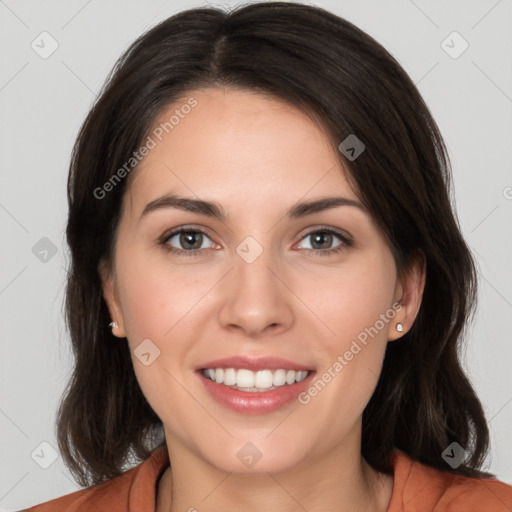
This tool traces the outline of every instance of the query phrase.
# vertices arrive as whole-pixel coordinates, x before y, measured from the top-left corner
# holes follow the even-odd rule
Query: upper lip
[[[269,369],[274,370],[281,369],[303,371],[311,371],[313,368],[292,361],[274,357],[237,356],[232,356],[208,362],[197,367],[196,370],[219,368],[225,368],[248,369],[253,371]]]

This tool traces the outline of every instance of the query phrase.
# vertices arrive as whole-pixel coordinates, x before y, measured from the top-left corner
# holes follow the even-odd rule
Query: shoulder
[[[444,489],[439,501],[439,510],[453,511],[457,510],[476,511],[510,512],[512,509],[512,486],[506,484],[493,478],[473,478],[458,476],[449,479],[439,476],[440,481],[446,480],[448,486]]]
[[[154,510],[154,505],[157,480],[169,461],[165,446],[156,449],[148,459],[117,477],[100,484],[68,494],[46,502],[36,505],[19,512],[83,512],[93,510],[107,510],[111,512],[126,512],[132,509],[133,504],[144,505],[141,510]]]
[[[468,512],[510,512],[512,508],[512,486],[492,478],[474,478],[455,475],[446,471],[442,471],[413,460],[403,452],[396,449],[394,467],[395,479],[393,492],[388,512],[407,512],[411,511],[420,512],[457,512],[461,511]]]
[[[99,510],[104,509],[113,512],[124,512],[128,511],[129,489],[140,469],[143,464],[129,470],[122,475],[100,484],[65,495],[29,508],[26,512],[79,512],[89,510]]]

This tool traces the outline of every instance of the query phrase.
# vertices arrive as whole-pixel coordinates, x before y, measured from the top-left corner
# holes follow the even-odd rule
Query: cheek
[[[316,288],[315,299],[319,305],[318,315],[330,329],[319,343],[322,356],[322,363],[317,378],[325,383],[325,390],[318,393],[322,395],[313,406],[316,415],[326,415],[325,421],[336,423],[340,428],[361,414],[376,386],[387,346],[388,332],[393,323],[394,311],[391,307],[395,284],[395,269],[392,257],[384,251],[376,252],[360,257],[341,267],[337,273],[331,272],[323,288]],[[320,383],[316,389],[324,389]]]
[[[186,270],[184,266],[177,267],[170,264],[162,258],[149,257],[149,253],[132,251],[129,258],[119,258],[117,263],[119,276],[123,276],[118,284],[122,301],[123,316],[136,377],[143,393],[155,412],[171,425],[173,416],[170,411],[177,408],[183,416],[190,402],[179,383],[183,381],[180,367],[189,349],[189,341],[179,335],[189,327],[189,322],[193,321],[194,306],[208,288],[206,283],[201,293],[203,287],[194,272]],[[143,354],[148,352],[149,356],[144,363]]]
[[[186,265],[174,266],[165,260],[165,257],[150,258],[142,253],[137,256],[132,256],[129,260],[119,261],[119,274],[123,276],[123,280],[119,283],[120,293],[123,298],[122,305],[124,319],[129,339],[134,342],[139,339],[149,338],[163,341],[169,337],[173,328],[181,322],[194,308],[201,296],[205,294],[211,285],[208,280],[201,279],[195,271],[188,269]]]
[[[135,372],[143,393],[157,413],[164,415],[169,405],[167,397],[172,395],[174,402],[180,403],[183,392],[177,382],[182,380],[182,367],[188,363],[193,339],[190,335],[200,329],[203,311],[203,299],[219,278],[205,267],[202,271],[182,263],[178,265],[170,263],[165,257],[155,257],[141,251],[137,253],[132,250],[130,258],[119,258],[117,266],[123,278],[119,283],[122,305],[123,316]],[[158,355],[147,367],[138,359],[139,355],[149,350],[151,360],[156,353]]]
[[[365,334],[371,331],[374,338],[387,340],[387,334],[389,327],[389,317],[394,313],[389,311],[395,287],[395,270],[393,261],[385,251],[380,253],[376,251],[354,259],[341,266],[335,271],[329,268],[329,273],[322,277],[314,278],[315,288],[309,288],[309,295],[304,289],[303,296],[305,301],[324,323],[327,336],[323,338],[328,341],[330,348],[329,352],[347,350],[352,340],[359,338],[364,340]],[[387,321],[382,322],[381,315],[388,316]],[[374,334],[376,327],[378,334]]]

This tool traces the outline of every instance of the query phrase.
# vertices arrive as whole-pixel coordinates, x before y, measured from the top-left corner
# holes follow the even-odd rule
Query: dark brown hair
[[[400,341],[388,343],[380,381],[363,414],[362,454],[373,468],[392,475],[391,454],[395,446],[424,464],[460,475],[493,476],[480,470],[488,449],[489,434],[482,406],[460,364],[463,336],[474,313],[477,283],[475,266],[452,207],[450,164],[440,132],[414,84],[395,59],[375,40],[347,21],[318,7],[293,3],[271,2],[243,5],[229,12],[213,8],[189,9],[166,19],[136,40],[116,64],[96,102],[82,125],[73,152],[68,181],[69,216],[66,235],[71,257],[66,293],[66,316],[76,363],[57,415],[58,444],[65,461],[77,481],[84,486],[99,483],[121,474],[131,458],[133,463],[146,459],[162,441],[162,422],[148,404],[136,380],[127,343],[120,342],[109,330],[110,315],[103,297],[98,265],[102,259],[111,263],[123,194],[136,170],[117,183],[100,199],[96,193],[126,163],[145,140],[159,112],[191,90],[207,87],[230,87],[264,93],[292,104],[322,122],[348,172],[350,182],[388,240],[400,276],[405,273],[419,252],[425,255],[426,281],[422,303],[416,321]],[[365,152],[351,162],[336,148],[351,133],[366,145]],[[440,455],[455,440],[469,455],[457,469],[451,469]]]

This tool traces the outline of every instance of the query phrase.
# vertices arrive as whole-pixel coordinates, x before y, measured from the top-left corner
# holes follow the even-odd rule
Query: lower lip
[[[225,407],[234,411],[249,414],[262,414],[272,412],[284,406],[297,399],[299,394],[305,390],[310,384],[316,372],[310,371],[308,375],[303,381],[290,385],[285,385],[270,391],[254,392],[248,392],[237,390],[215,382],[207,378],[199,370],[198,374],[206,389],[217,402]]]

